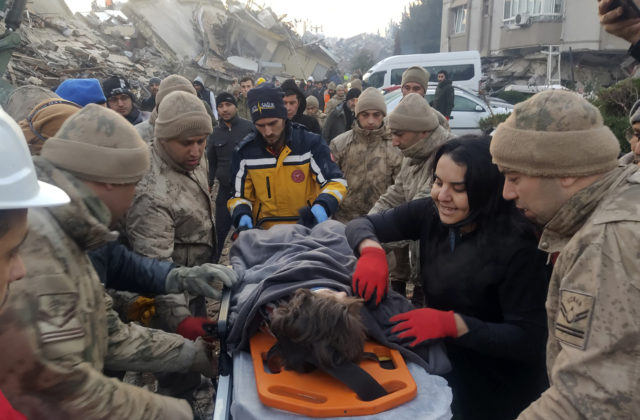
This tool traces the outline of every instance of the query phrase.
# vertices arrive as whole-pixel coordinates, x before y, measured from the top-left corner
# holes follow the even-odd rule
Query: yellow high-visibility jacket
[[[285,131],[286,141],[283,149],[277,157],[269,152],[261,135],[256,130],[243,139],[235,149],[232,161],[232,180],[234,187],[234,196],[228,200],[228,208],[236,227],[242,215],[250,215],[256,226],[263,219],[269,217],[298,216],[301,207],[321,204],[330,216],[334,214],[347,192],[347,185],[339,168],[331,158],[330,150],[322,137],[308,131],[301,125],[287,121]],[[269,227],[274,223],[265,223],[263,227]]]

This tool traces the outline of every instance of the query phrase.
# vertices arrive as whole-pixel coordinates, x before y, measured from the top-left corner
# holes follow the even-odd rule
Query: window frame
[[[504,0],[503,17],[503,22],[507,24],[515,24],[515,19],[518,14],[527,14],[532,18],[537,18],[552,17],[562,16],[563,0]]]
[[[467,4],[450,9],[453,16],[451,31],[451,35],[461,35],[466,33],[468,14]]]

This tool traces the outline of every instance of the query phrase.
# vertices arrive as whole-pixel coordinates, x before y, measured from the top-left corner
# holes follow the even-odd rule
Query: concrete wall
[[[562,26],[562,22],[535,22],[527,27],[522,27],[515,29],[510,29],[503,27],[500,33],[500,40],[499,49],[521,48],[525,48],[552,44],[556,45],[561,43]]]

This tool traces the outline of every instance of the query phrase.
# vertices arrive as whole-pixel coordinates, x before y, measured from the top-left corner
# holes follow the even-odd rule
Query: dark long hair
[[[441,157],[447,155],[457,164],[466,167],[464,182],[469,204],[470,214],[466,219],[456,224],[456,228],[469,223],[476,223],[476,229],[481,230],[489,226],[495,228],[516,229],[521,232],[534,233],[533,227],[516,208],[514,202],[505,200],[502,196],[504,177],[499,171],[498,167],[493,163],[489,149],[491,136],[465,135],[444,143],[435,153],[433,162],[430,170],[431,178],[434,179],[435,169]]]

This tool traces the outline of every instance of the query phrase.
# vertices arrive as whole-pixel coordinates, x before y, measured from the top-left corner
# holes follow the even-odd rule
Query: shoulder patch
[[[40,331],[42,344],[64,341],[80,338],[84,336],[84,331],[79,321],[76,317],[76,309],[78,301],[78,294],[73,292],[64,293],[46,294],[38,296],[38,327]]]
[[[555,337],[560,341],[566,344],[579,349],[585,350],[587,345],[595,301],[595,297],[586,293],[560,289],[560,295],[559,310],[556,317],[554,331]]]

